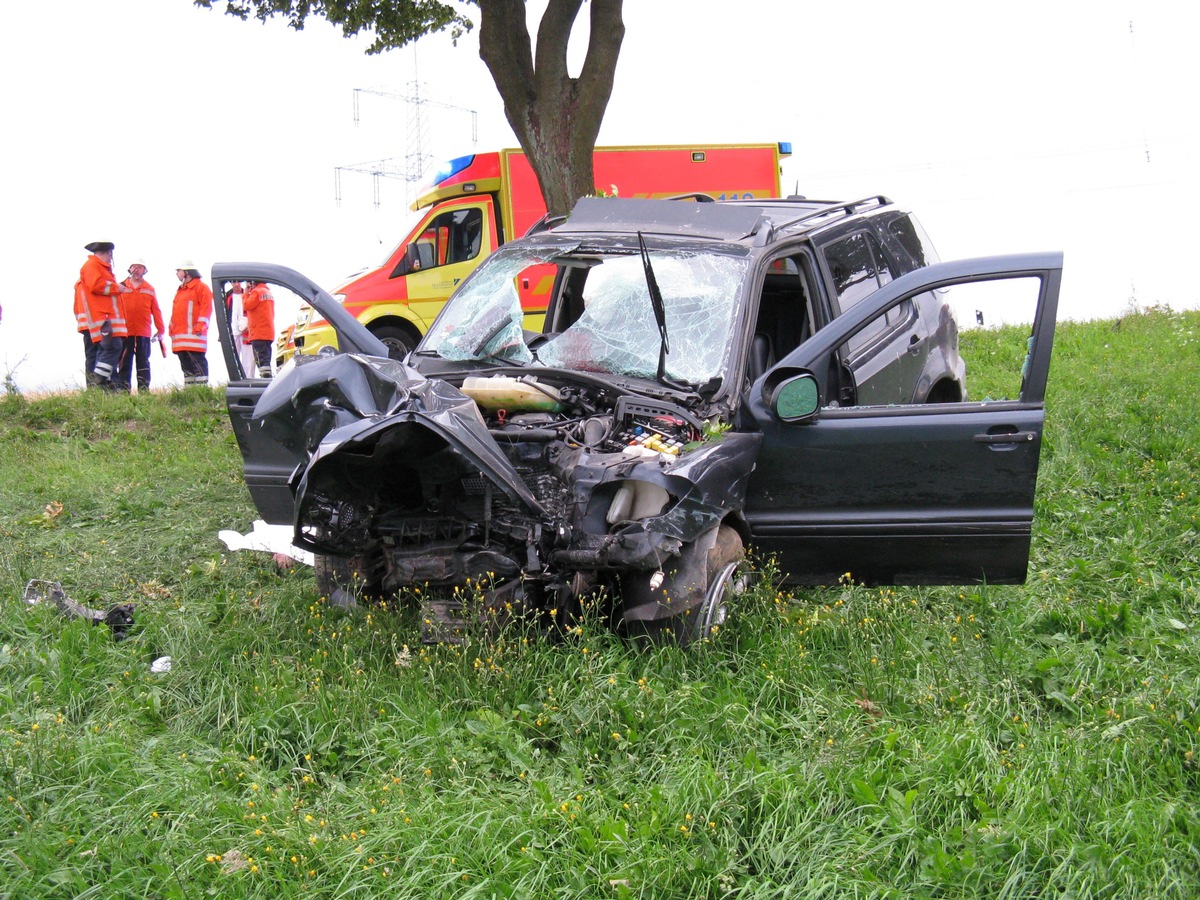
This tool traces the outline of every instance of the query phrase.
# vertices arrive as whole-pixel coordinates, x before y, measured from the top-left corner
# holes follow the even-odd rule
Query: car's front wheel
[[[664,569],[664,578],[655,586],[656,577],[646,573],[629,574],[622,581],[622,608],[618,624],[619,630],[630,636],[672,641],[684,646],[709,637],[728,619],[733,597],[747,587],[746,578],[740,574],[745,556],[742,539],[736,530],[725,524],[708,531],[682,548],[678,559]]]
[[[348,609],[356,607],[358,601],[379,592],[382,580],[378,564],[371,555],[364,554],[352,557],[342,557],[320,554],[315,554],[314,559],[314,575],[319,595],[333,605]]]

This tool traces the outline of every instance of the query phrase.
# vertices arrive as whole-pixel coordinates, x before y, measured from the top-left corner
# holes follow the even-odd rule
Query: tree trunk
[[[508,119],[537,176],[547,208],[552,215],[567,215],[579,197],[594,194],[593,149],[611,92],[624,31],[621,0],[591,0],[590,37],[584,65],[578,78],[569,77],[567,66],[567,44],[583,0],[549,0],[538,29],[535,60],[526,24],[524,0],[480,0],[480,57],[486,63],[501,96]]]

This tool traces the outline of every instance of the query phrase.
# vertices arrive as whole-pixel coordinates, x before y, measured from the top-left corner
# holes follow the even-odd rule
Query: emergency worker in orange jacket
[[[178,356],[183,373],[185,385],[207,384],[209,371],[206,355],[208,329],[212,314],[213,298],[211,290],[201,279],[199,271],[193,262],[186,260],[177,267],[176,272],[180,285],[175,295],[169,327],[173,352]]]
[[[136,365],[136,377],[139,392],[149,391],[151,376],[150,362],[152,341],[161,341],[165,332],[164,323],[154,287],[143,278],[148,270],[143,259],[137,258],[128,267],[129,277],[122,282],[130,290],[123,298],[128,333],[119,370],[121,383],[131,385]]]
[[[272,349],[275,335],[274,316],[274,300],[268,284],[259,282],[243,293],[242,304],[248,323],[248,338],[253,349],[258,378],[271,378]]]
[[[77,330],[82,336],[85,360],[85,383],[91,385],[94,380],[94,371],[98,346],[92,342],[89,330],[87,308],[81,288],[82,284],[78,279],[73,287],[74,301],[74,312]]]
[[[112,268],[113,242],[98,241],[87,244],[85,248],[90,254],[80,270],[79,291],[86,311],[89,333],[92,343],[98,345],[91,383],[106,389],[119,389],[117,370],[127,331],[121,296],[129,290],[115,279]]]

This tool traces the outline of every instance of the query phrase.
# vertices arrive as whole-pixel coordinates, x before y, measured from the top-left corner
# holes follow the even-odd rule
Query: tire
[[[961,387],[954,381],[947,379],[943,379],[933,386],[926,398],[926,403],[950,403],[959,402],[963,399]]]
[[[416,347],[419,339],[401,326],[385,325],[372,329],[372,333],[388,347],[390,358],[401,360]]]
[[[738,574],[745,556],[741,537],[733,528],[723,525],[707,532],[681,549],[679,558],[669,569],[658,588],[651,587],[651,576],[642,572],[622,579],[623,605],[618,627],[625,635],[647,638],[656,642],[672,642],[685,646],[708,637],[728,619],[732,597],[746,588],[746,578]]]
[[[319,554],[314,555],[314,575],[319,595],[327,599],[330,604],[345,609],[355,609],[359,600],[378,593],[381,581],[378,565],[373,563],[370,555],[343,557]]]

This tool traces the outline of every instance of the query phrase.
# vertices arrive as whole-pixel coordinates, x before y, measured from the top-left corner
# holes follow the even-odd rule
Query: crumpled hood
[[[491,437],[474,401],[448,382],[427,378],[398,361],[354,354],[341,354],[300,364],[280,375],[264,392],[255,409],[253,418],[282,442],[288,442],[308,454],[308,461],[302,465],[292,479],[299,512],[310,484],[315,482],[322,468],[340,454],[360,452],[362,445],[376,441],[383,433],[412,422],[433,433],[457,450],[513,500],[523,503],[535,514],[545,515],[545,511]]]
[[[263,393],[256,405],[253,418],[281,443],[290,448],[312,452],[329,432],[340,426],[389,413],[408,401],[429,383],[423,376],[395,360],[351,354],[339,354],[327,357],[296,357],[296,364],[281,371]]]

